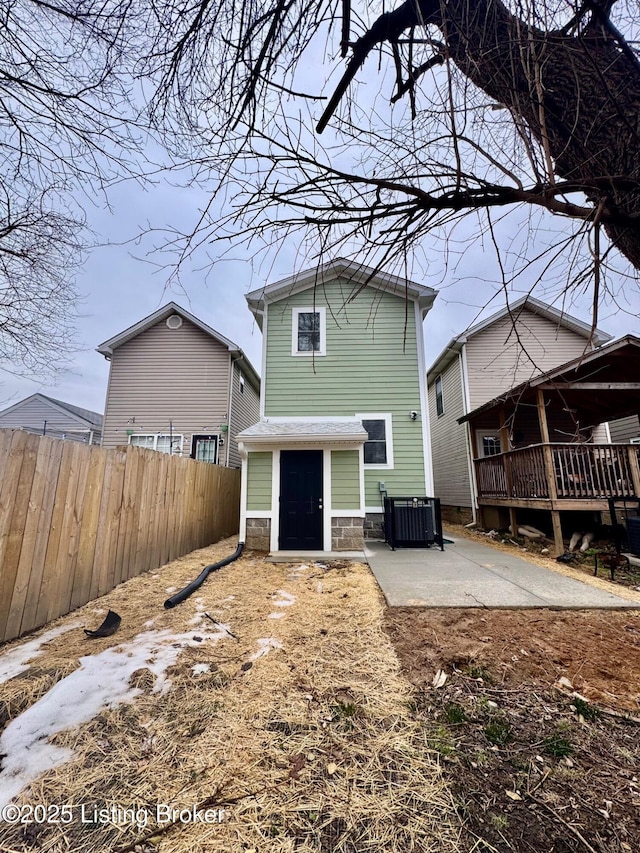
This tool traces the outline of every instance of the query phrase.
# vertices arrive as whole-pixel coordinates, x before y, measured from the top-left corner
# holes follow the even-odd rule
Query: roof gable
[[[92,427],[97,427],[101,428],[103,423],[103,416],[98,413],[78,407],[68,403],[50,397],[42,393],[38,392],[16,403],[0,412],[0,416],[4,416],[18,410],[27,404],[35,400],[43,402],[53,410],[74,418],[80,421],[85,425]]]
[[[136,337],[153,326],[172,315],[176,314],[187,320],[215,340],[223,345],[231,352],[241,352],[240,348],[233,342],[209,326],[176,303],[172,301],[128,328],[99,345],[97,351],[107,357],[111,356],[114,350]]]
[[[611,340],[613,336],[600,329],[593,330],[590,325],[569,314],[530,296],[526,295],[507,305],[487,318],[469,327],[456,337],[452,338],[435,360],[429,369],[427,374],[430,378],[444,371],[449,364],[468,340],[480,334],[488,328],[501,321],[508,318],[511,322],[516,323],[521,314],[526,311],[544,317],[557,326],[573,332],[582,337],[587,341],[592,338],[593,345],[597,347]]]
[[[633,335],[628,335],[612,341],[592,351],[518,384],[459,418],[457,423],[462,423],[510,400],[524,400],[526,394],[533,394],[539,387],[553,384],[566,396],[571,382],[590,381],[612,384],[611,391],[616,391],[615,385],[618,381],[627,382],[635,382],[637,375],[637,366],[640,359],[640,338]],[[609,408],[601,406],[599,413],[612,419],[626,416],[632,412],[613,411]],[[636,411],[638,403],[637,394],[630,394],[628,390],[620,389],[630,407]],[[595,397],[595,389],[589,391],[590,397]]]
[[[359,287],[372,287],[398,296],[404,299],[408,298],[417,301],[424,317],[430,309],[437,294],[434,289],[416,282],[378,271],[371,267],[341,259],[335,259],[323,265],[309,269],[250,292],[245,295],[249,306],[261,329],[265,305],[272,303],[291,295],[317,287],[343,277]]]
[[[95,350],[108,359],[113,355],[113,351],[174,314],[179,315],[229,351],[233,360],[243,364],[254,388],[259,391],[260,383],[260,377],[253,366],[240,347],[179,305],[172,301],[128,328],[99,345]]]

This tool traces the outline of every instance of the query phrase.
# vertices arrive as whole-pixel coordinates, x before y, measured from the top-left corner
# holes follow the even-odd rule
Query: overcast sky
[[[180,285],[168,282],[171,270],[162,267],[162,257],[150,253],[159,236],[134,239],[150,225],[160,229],[172,226],[188,228],[208,198],[201,191],[161,182],[146,191],[134,183],[118,185],[110,195],[110,210],[98,204],[86,211],[97,238],[106,245],[92,249],[76,283],[84,296],[78,328],[79,352],[70,355],[68,369],[55,384],[16,377],[3,371],[0,380],[0,405],[4,408],[37,391],[95,411],[104,412],[109,364],[94,348],[172,299],[239,345],[259,371],[262,338],[243,297],[250,290],[310,266],[300,255],[298,242],[292,241],[276,252],[255,259],[243,248],[230,248],[228,255],[210,267],[205,248],[182,269]],[[491,242],[475,236],[469,243],[446,242],[435,233],[422,246],[410,277],[440,292],[424,324],[427,365],[431,364],[449,340],[478,319],[505,307],[495,255]],[[640,303],[637,284],[614,279],[609,283],[618,290],[616,304],[609,301],[600,313],[599,327],[615,336],[640,332]],[[530,258],[546,242],[552,241],[565,224],[560,218],[540,213],[533,233],[525,209],[508,217],[501,226],[503,243],[520,252],[523,243],[513,239],[526,233]],[[533,295],[590,322],[591,296],[586,288],[564,303],[556,298],[567,273],[560,260],[536,287]],[[526,292],[536,280],[539,270],[533,267],[514,282],[513,300]],[[215,244],[208,249],[214,259],[222,253],[223,247]],[[467,236],[474,234],[477,224],[470,219],[465,226]]]
[[[206,197],[198,191],[161,184],[145,191],[134,184],[121,184],[112,195],[111,211],[98,206],[87,212],[97,236],[107,244],[92,250],[76,282],[84,295],[77,335],[82,350],[70,356],[68,371],[54,384],[19,378],[3,372],[0,394],[3,408],[37,391],[103,413],[108,375],[108,362],[94,350],[98,345],[173,299],[244,349],[254,366],[260,369],[262,337],[246,305],[244,293],[265,283],[275,281],[305,267],[294,241],[261,262],[240,248],[208,270],[204,253],[182,271],[180,288],[175,282],[167,287],[170,270],[157,266],[163,262],[153,255],[145,259],[154,239],[133,240],[150,223],[158,227],[189,224]],[[417,260],[412,276],[416,281],[435,287],[440,293],[424,324],[427,365],[431,364],[448,341],[476,320],[483,306],[489,304],[482,317],[503,307],[494,252],[479,239],[459,250],[454,243],[445,270],[442,243],[435,234],[432,243],[422,246],[423,258]],[[622,311],[611,305],[604,309],[598,325],[615,336],[640,332],[637,316],[640,312],[636,285]],[[576,296],[566,310],[586,321],[590,319],[590,296]],[[546,289],[538,287],[533,294],[549,301],[560,287],[554,282]],[[535,277],[534,270],[516,283],[520,292],[525,292]],[[547,238],[557,225],[558,219],[548,216],[543,221]],[[507,226],[517,229],[517,218]]]
[[[0,409],[38,391],[102,413],[104,408],[109,364],[94,348],[173,299],[240,346],[257,369],[261,363],[261,335],[243,298],[246,292],[309,267],[294,239],[276,253],[266,254],[261,263],[241,247],[230,247],[226,257],[211,266],[204,250],[181,270],[181,285],[166,285],[171,270],[162,268],[163,259],[148,254],[157,238],[135,239],[149,227],[190,229],[209,199],[201,190],[175,187],[175,176],[144,189],[134,182],[116,184],[110,193],[108,210],[99,196],[94,207],[86,207],[88,221],[102,247],[92,249],[76,283],[84,297],[77,327],[80,350],[70,354],[68,370],[54,383],[21,378],[0,370]],[[447,243],[441,233],[430,234],[421,245],[410,277],[440,292],[424,324],[427,365],[431,364],[447,342],[477,320],[505,306],[493,242],[483,237],[473,213]],[[561,217],[523,209],[514,213],[496,214],[495,233],[503,248],[503,260],[516,262],[523,256],[532,257],[570,226]],[[564,257],[559,259],[548,272],[542,262],[526,270],[513,284],[512,299],[522,296],[541,277],[532,295],[589,322],[592,298],[588,286],[565,302],[556,298],[571,271]],[[640,299],[637,278],[625,281],[613,277],[608,284],[616,291],[616,301],[608,300],[601,310],[598,327],[615,336],[639,332]],[[371,86],[352,85],[353,102],[366,112],[368,101],[381,91],[386,99],[394,84],[383,75],[396,73],[391,65],[381,74],[371,64],[361,76]],[[326,46],[321,36],[314,50],[307,49],[299,70],[301,90],[315,89]],[[331,76],[341,74],[340,62],[324,63],[328,92],[332,89]],[[399,122],[408,108],[404,100],[394,107],[394,122]],[[224,248],[216,243],[208,248],[213,259],[217,259]],[[445,72],[436,67],[430,73],[436,78]],[[499,140],[493,140],[499,158]]]

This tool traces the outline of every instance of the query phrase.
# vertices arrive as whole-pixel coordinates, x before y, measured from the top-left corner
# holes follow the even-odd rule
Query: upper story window
[[[244,377],[240,373],[239,382],[239,387],[240,393],[244,393],[245,381]]]
[[[385,413],[381,414],[372,413],[370,414],[359,414],[355,416],[361,418],[363,427],[367,432],[368,438],[364,445],[364,465],[371,468],[393,468],[393,447],[391,421],[391,414]]]
[[[436,411],[438,416],[444,415],[444,405],[443,392],[442,377],[438,376],[435,380],[434,387],[435,385],[436,407]]]
[[[326,352],[326,309],[322,307],[311,307],[307,308],[294,308],[292,319],[292,355],[314,356],[313,355],[323,356]]]
[[[129,436],[129,444],[160,452],[169,453],[176,455],[182,455],[183,439],[183,434],[134,434]]]

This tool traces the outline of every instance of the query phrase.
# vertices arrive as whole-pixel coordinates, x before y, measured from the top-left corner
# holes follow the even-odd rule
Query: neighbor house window
[[[442,386],[442,377],[438,376],[435,381],[436,411],[438,416],[444,415],[443,387]]]
[[[292,355],[324,355],[326,351],[326,310],[322,307],[310,307],[308,308],[294,308],[292,318],[293,322],[292,331]]]
[[[170,453],[174,455],[182,455],[183,435],[179,434],[158,434],[137,434],[129,436],[129,442],[131,445],[166,453]]]
[[[239,381],[239,387],[240,393],[244,393],[245,381],[244,377],[240,374]]]
[[[498,455],[502,453],[501,446],[501,442],[499,436],[485,436],[482,438],[483,448],[483,456],[487,457],[488,456]]]
[[[192,439],[191,458],[201,461],[212,463],[217,463],[218,436],[214,434],[193,434]]]
[[[391,420],[391,414],[357,414],[356,417],[360,418],[363,426],[367,433],[368,438],[364,445],[364,464],[369,467],[376,468],[393,468],[393,454]]]

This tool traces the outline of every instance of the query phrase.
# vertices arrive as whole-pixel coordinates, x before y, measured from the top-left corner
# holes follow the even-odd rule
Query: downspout
[[[216,563],[210,564],[203,569],[200,575],[189,584],[164,602],[164,608],[170,610],[185,600],[202,585],[209,575],[211,573],[229,564],[239,558],[243,550],[244,546],[244,542],[239,542],[236,551],[231,555]]]
[[[478,492],[475,474],[475,467],[473,463],[474,451],[469,421],[465,422],[467,449],[467,461],[471,493],[471,504],[473,524],[477,524],[477,496]],[[470,407],[468,377],[466,354],[466,339],[463,343],[459,354],[463,395],[464,411],[465,416],[470,412]]]
[[[232,417],[234,375],[235,371],[234,367],[235,363],[232,352],[230,354],[229,394],[227,419],[228,427],[226,438],[226,442],[225,467],[229,467],[230,457],[230,446],[232,430],[231,431]]]

